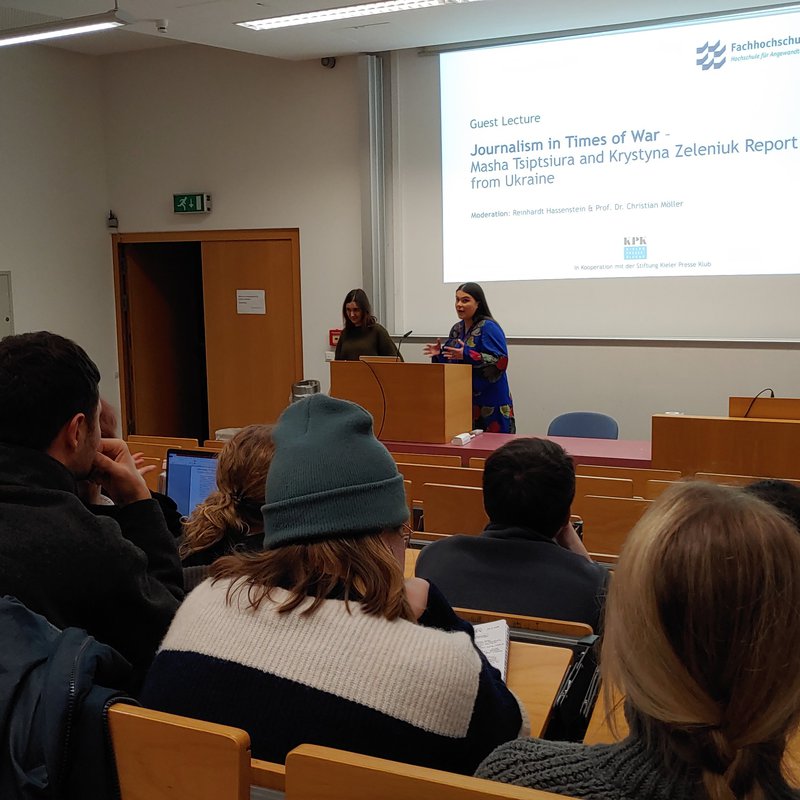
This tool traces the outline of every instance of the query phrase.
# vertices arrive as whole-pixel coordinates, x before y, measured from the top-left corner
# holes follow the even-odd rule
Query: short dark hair
[[[575,492],[575,469],[572,459],[560,445],[546,439],[521,437],[513,440],[499,448],[486,461],[483,479],[484,507],[492,523],[530,528],[547,537],[554,537],[567,520]]]
[[[494,319],[488,305],[483,288],[478,283],[470,282],[466,282],[457,287],[456,291],[461,291],[469,295],[478,302],[478,308],[473,317],[472,322],[474,323],[487,318]]]
[[[342,308],[342,312],[345,328],[352,328],[359,327],[365,329],[371,327],[376,323],[376,319],[372,312],[371,304],[366,292],[359,288],[350,290],[345,297]],[[356,302],[358,307],[362,312],[362,320],[360,326],[355,326],[350,320],[345,309],[348,303]]]
[[[773,506],[787,517],[800,532],[800,487],[779,479],[766,479],[747,485],[744,490],[748,493],[756,496]]]
[[[100,374],[95,364],[81,347],[67,338],[45,331],[4,337],[0,343],[0,442],[42,450],[46,450],[66,423],[78,413],[84,413],[89,420],[94,420],[98,409]]]

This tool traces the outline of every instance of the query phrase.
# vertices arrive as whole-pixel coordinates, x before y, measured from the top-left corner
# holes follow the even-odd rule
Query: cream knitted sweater
[[[157,709],[244,728],[251,736],[253,757],[282,762],[289,750],[301,743],[315,743],[469,774],[495,746],[524,733],[521,707],[473,644],[470,626],[457,618],[436,589],[431,587],[429,606],[419,624],[364,615],[357,603],[328,599],[312,615],[301,615],[302,608],[283,615],[276,610],[288,593],[276,588],[256,611],[246,607],[246,590],[227,603],[228,582],[205,582],[195,589],[180,608],[149,673],[142,702]]]

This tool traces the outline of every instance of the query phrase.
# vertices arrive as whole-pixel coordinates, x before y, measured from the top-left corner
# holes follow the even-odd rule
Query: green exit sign
[[[173,209],[174,213],[185,213],[189,214],[198,213],[209,213],[211,210],[211,195],[207,193],[192,193],[190,194],[173,194]]]

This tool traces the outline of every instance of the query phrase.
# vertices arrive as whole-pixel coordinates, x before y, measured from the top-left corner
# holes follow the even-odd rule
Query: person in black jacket
[[[603,567],[592,562],[568,519],[575,492],[575,472],[572,460],[562,447],[548,440],[536,438],[517,438],[499,448],[486,461],[483,480],[484,506],[491,522],[479,536],[456,535],[429,545],[422,550],[417,561],[416,574],[435,583],[453,606],[588,623],[597,633],[608,574]]]
[[[182,576],[175,541],[167,529],[162,512],[135,466],[124,441],[99,437],[99,370],[79,345],[54,333],[40,332],[7,337],[0,342],[0,595],[12,595],[59,627],[82,627],[97,639],[117,649],[134,666],[134,684],[142,677],[183,596]],[[88,510],[77,494],[77,481],[89,478],[101,484],[115,504],[114,519],[104,514],[102,506]]]

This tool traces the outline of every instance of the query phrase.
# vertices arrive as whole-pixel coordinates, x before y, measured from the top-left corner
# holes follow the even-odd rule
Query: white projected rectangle
[[[800,13],[783,14],[558,40],[441,55],[441,103],[444,282],[660,276],[797,274],[800,270],[796,233],[800,210],[797,175],[800,171]]]

